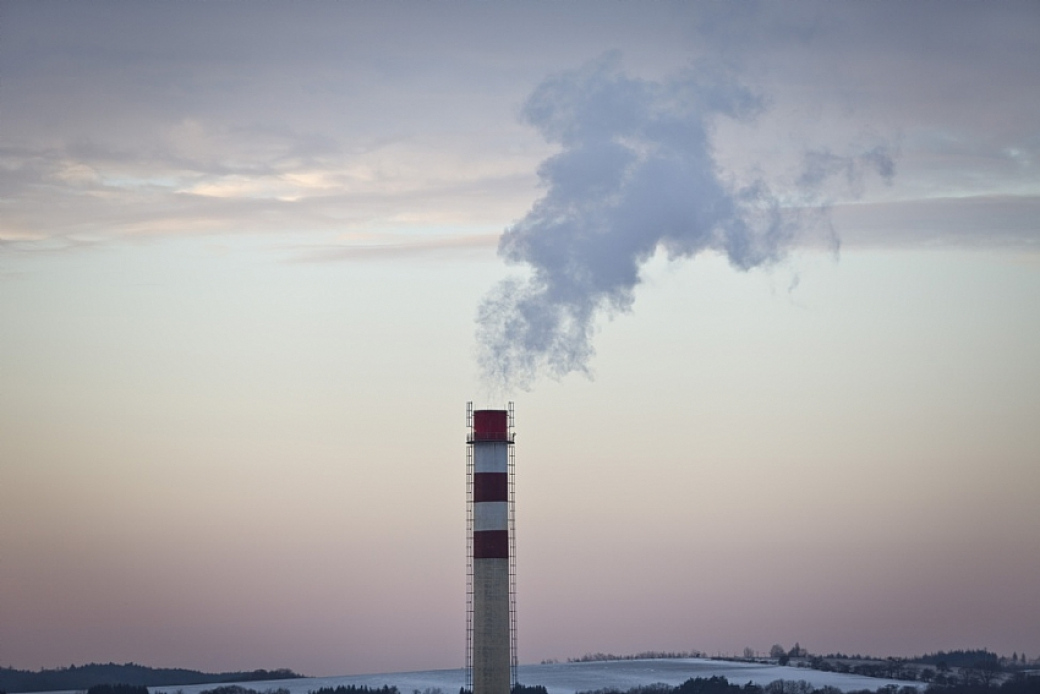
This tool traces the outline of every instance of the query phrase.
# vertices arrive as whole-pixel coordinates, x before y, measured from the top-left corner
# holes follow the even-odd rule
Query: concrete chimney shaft
[[[513,444],[509,429],[509,412],[505,410],[478,410],[473,412],[471,440],[473,463],[471,498],[473,503],[472,528],[472,672],[473,694],[509,694],[511,684],[510,569],[509,446]]]

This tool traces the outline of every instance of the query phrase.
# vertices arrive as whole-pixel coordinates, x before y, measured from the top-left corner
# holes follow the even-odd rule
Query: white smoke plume
[[[781,259],[798,229],[798,215],[785,211],[764,181],[737,186],[724,180],[714,156],[711,134],[717,118],[752,119],[764,108],[762,99],[721,70],[691,69],[659,82],[632,78],[622,72],[618,54],[610,54],[582,68],[552,77],[536,88],[523,107],[522,117],[562,151],[544,161],[537,172],[547,191],[523,218],[504,232],[498,252],[508,262],[528,265],[529,278],[504,280],[483,299],[478,310],[478,359],[486,386],[493,390],[529,389],[540,374],[560,378],[572,372],[588,373],[596,317],[624,312],[631,308],[642,265],[662,248],[673,261],[709,250],[723,252],[734,267],[745,270]],[[891,176],[892,161],[882,147],[857,160],[824,152],[806,156],[806,170],[797,184],[807,188],[818,187],[825,178],[842,174],[854,179],[864,164]]]

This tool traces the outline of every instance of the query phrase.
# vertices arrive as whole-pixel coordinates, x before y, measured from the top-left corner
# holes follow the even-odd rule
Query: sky
[[[31,669],[110,661],[217,671],[285,667],[313,676],[460,667],[465,660],[465,407],[516,405],[518,650],[522,663],[602,652],[695,649],[715,654],[799,643],[811,651],[903,655],[972,647],[1040,659],[1040,358],[1040,8],[1033,2],[271,2],[18,2],[0,1],[0,665]]]

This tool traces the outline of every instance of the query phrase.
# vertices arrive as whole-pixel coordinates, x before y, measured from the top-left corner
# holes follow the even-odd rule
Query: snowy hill
[[[544,685],[550,694],[565,694],[607,688],[627,689],[638,686],[660,683],[676,686],[689,678],[723,676],[733,683],[742,685],[748,682],[764,685],[775,680],[805,680],[815,687],[831,686],[844,691],[869,689],[874,690],[890,685],[919,687],[919,683],[875,678],[777,665],[684,658],[523,665],[519,666],[518,679],[524,685]],[[465,682],[463,669],[377,674],[242,683],[247,687],[260,691],[283,688],[294,694],[306,694],[319,688],[346,685],[378,687],[385,685],[396,686],[402,694],[411,694],[417,690],[440,689],[445,694],[456,694]],[[181,687],[152,687],[152,694],[197,694],[216,685],[193,685]]]

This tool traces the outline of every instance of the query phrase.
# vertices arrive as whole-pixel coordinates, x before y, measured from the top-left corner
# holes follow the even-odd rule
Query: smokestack
[[[468,573],[467,628],[467,683],[475,694],[508,694],[515,681],[516,655],[515,626],[515,565],[513,476],[514,470],[513,441],[513,408],[510,402],[507,410],[473,410],[470,402],[467,406],[468,444],[467,469]]]

